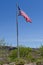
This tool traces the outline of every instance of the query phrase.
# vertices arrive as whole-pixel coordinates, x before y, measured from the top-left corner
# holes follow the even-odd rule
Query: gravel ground
[[[36,65],[36,63],[30,63],[28,64],[23,64],[26,65]],[[5,65],[15,65],[14,61],[13,63],[7,64],[2,64]]]

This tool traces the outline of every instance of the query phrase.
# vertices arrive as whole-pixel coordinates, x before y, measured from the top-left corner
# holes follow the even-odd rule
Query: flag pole
[[[19,47],[18,36],[18,4],[16,2],[16,24],[17,36],[17,56],[19,59]]]

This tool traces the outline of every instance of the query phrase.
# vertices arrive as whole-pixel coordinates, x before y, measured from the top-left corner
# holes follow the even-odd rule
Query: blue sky
[[[17,46],[16,39],[16,4],[18,1],[19,6],[21,9],[22,10],[27,13],[30,18],[32,19],[32,23],[27,23],[23,17],[21,16],[18,17],[18,23],[19,27],[18,25],[19,31],[19,45],[21,45],[31,47],[39,47],[42,43],[43,45],[43,0],[0,0],[0,39],[5,39],[8,44],[8,45]]]

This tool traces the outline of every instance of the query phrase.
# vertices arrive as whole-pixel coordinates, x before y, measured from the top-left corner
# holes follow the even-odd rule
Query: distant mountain
[[[0,46],[0,49],[4,49],[11,50],[16,49],[16,47],[6,46]]]

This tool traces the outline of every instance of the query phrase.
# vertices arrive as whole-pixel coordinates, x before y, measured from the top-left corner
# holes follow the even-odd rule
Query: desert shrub
[[[37,65],[41,65],[41,62],[38,61],[36,64]]]
[[[36,64],[37,65],[41,65],[41,59],[37,59]]]
[[[3,65],[3,63],[4,62],[0,61],[0,65]]]
[[[25,60],[20,58],[16,58],[15,61],[15,65],[24,65],[25,64]]]

